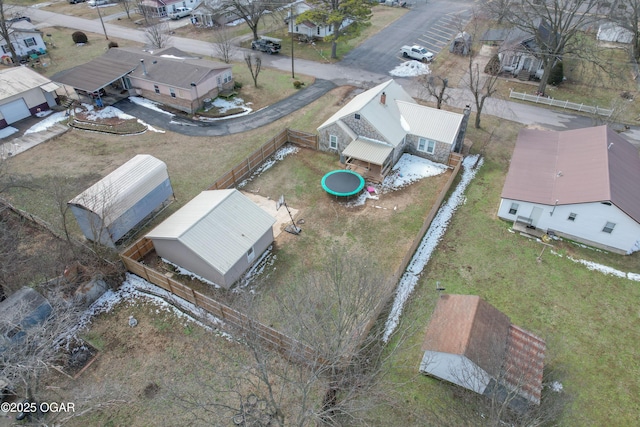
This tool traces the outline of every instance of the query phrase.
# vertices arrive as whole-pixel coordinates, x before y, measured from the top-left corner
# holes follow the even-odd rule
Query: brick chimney
[[[386,105],[386,93],[384,92],[382,92],[380,96],[380,102],[382,105]]]

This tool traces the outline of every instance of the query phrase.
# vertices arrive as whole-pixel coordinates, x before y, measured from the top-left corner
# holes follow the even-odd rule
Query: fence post
[[[582,108],[584,104],[582,102],[578,110],[578,111],[582,111]]]

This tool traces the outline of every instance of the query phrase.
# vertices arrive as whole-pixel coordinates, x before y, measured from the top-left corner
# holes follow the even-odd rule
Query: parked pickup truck
[[[433,60],[434,54],[430,52],[425,48],[421,46],[417,45],[410,46],[406,45],[401,48],[402,56],[406,58],[410,58],[424,62],[429,62]]]
[[[281,48],[281,40],[276,38],[261,36],[260,39],[252,41],[251,46],[252,50],[257,50],[265,52],[269,54],[274,54],[279,52]]]

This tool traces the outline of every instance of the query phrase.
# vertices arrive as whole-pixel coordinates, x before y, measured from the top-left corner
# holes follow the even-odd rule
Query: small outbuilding
[[[274,236],[272,227],[275,222],[273,217],[237,190],[233,189],[204,191],[145,236],[152,240],[157,254],[168,261],[226,289],[230,288],[273,242]]]
[[[166,163],[150,155],[141,154],[136,156],[67,203],[76,219],[85,237],[90,240],[112,247],[146,218],[165,207],[171,200],[173,192],[168,173]]]
[[[32,288],[24,287],[11,295],[0,303],[0,354],[13,343],[22,339],[28,329],[42,323],[51,316],[53,310],[51,305],[42,295]]]
[[[423,347],[423,358],[420,365],[420,372],[452,383],[477,393],[507,401],[512,408],[519,409],[532,405],[539,405],[541,397],[544,359],[546,348],[545,342],[531,333],[512,324],[507,316],[478,296],[470,295],[442,295],[439,299],[428,326]]]
[[[46,111],[57,105],[59,99],[56,90],[60,87],[56,83],[27,67],[12,67],[0,70],[0,129],[4,128],[15,122],[33,116],[42,111]]]

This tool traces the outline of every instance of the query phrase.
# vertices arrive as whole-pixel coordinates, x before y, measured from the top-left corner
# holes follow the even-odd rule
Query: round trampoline
[[[348,170],[335,170],[326,174],[321,181],[322,188],[329,194],[340,197],[349,197],[357,194],[364,188],[365,184],[364,178],[355,172]]]

